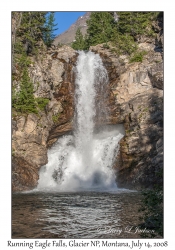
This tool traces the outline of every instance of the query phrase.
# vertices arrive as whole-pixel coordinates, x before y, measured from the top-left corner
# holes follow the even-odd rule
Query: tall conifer
[[[85,50],[86,48],[85,40],[81,31],[79,27],[76,32],[75,39],[75,40],[72,44],[72,48],[76,50]]]
[[[57,28],[53,28],[57,26],[57,24],[55,24],[55,21],[54,12],[51,12],[47,14],[46,17],[46,21],[44,25],[43,35],[43,39],[45,43],[48,47],[50,47],[55,37],[54,31],[58,29]]]

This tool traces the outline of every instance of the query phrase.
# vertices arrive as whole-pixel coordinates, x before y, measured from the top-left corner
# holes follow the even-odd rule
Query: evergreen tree
[[[117,12],[119,19],[117,25],[118,32],[122,34],[128,34],[134,37],[134,38],[138,35],[144,34],[150,36],[148,35],[153,35],[152,25],[152,21],[155,20],[158,15],[159,12]]]
[[[49,100],[45,98],[35,98],[33,94],[34,93],[33,84],[29,77],[28,70],[29,66],[31,63],[30,57],[28,55],[31,53],[36,55],[37,49],[36,51],[37,46],[40,46],[40,41],[42,41],[44,32],[52,32],[53,28],[52,23],[53,19],[53,15],[50,15],[48,24],[50,25],[49,28],[44,26],[46,20],[46,16],[47,12],[13,12],[12,17],[15,21],[17,25],[13,31],[12,47],[13,59],[12,57],[13,63],[13,67],[14,71],[12,73],[12,79],[16,79],[19,84],[19,91],[16,86],[12,86],[12,106],[15,111],[23,113],[37,113],[39,109],[43,111]],[[49,33],[49,38],[52,37],[52,33]],[[18,70],[18,73],[16,74],[15,66]],[[50,28],[52,25],[52,29]]]
[[[106,12],[92,12],[89,20],[87,20],[88,29],[87,27],[87,42],[88,46],[95,45],[102,43],[108,42],[111,38],[114,30],[115,25],[115,21],[113,17],[110,13]]]
[[[85,40],[87,48],[90,46],[96,45],[102,43],[112,42],[112,43],[115,48],[115,52],[119,54],[131,54],[137,50],[137,45],[138,37],[143,34],[147,36],[151,36],[155,34],[152,28],[152,21],[157,19],[159,12],[104,12],[92,12],[90,19],[86,21],[88,26],[87,31],[87,37]]]
[[[33,89],[33,85],[28,74],[27,67],[24,67],[22,75],[20,84],[20,88],[19,92],[15,93],[13,91],[12,96],[12,105],[15,109],[17,111],[23,113],[37,113],[36,104],[35,99],[33,94],[34,90]]]
[[[38,41],[42,40],[43,34],[43,27],[46,20],[45,18],[46,12],[22,12],[22,15],[20,25],[17,31],[18,41],[17,46],[18,44],[18,49],[16,52],[21,53],[21,50],[18,50],[20,49],[23,49],[27,54],[36,52],[35,51],[35,47],[37,47],[38,43]]]
[[[43,39],[45,43],[48,47],[50,47],[55,37],[54,32],[54,31],[58,29],[53,27],[57,26],[57,24],[55,24],[54,12],[50,12],[47,16],[46,14],[46,21],[44,26],[43,35]]]
[[[158,15],[158,12],[117,12],[118,19],[114,28],[111,39],[112,42],[115,47],[118,54],[127,54],[132,55],[130,54],[135,53],[138,47],[137,44],[139,36],[143,35],[148,36],[153,36],[154,32],[152,28],[152,21],[156,19]],[[139,56],[141,60],[141,55]]]
[[[75,40],[72,44],[72,48],[76,50],[84,50],[86,49],[86,45],[85,40],[81,31],[79,27],[76,32],[75,39]]]

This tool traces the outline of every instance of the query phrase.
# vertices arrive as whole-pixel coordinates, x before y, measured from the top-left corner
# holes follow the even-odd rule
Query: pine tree
[[[134,38],[138,35],[144,34],[148,36],[153,34],[152,25],[152,21],[155,20],[159,12],[117,12],[118,16],[119,16],[118,25],[118,32],[122,34],[126,34],[126,33],[134,37]]]
[[[88,29],[87,30],[87,40],[88,46],[95,45],[102,43],[108,42],[111,38],[113,33],[113,30],[115,26],[115,21],[113,17],[110,13],[106,12],[92,12],[89,20],[87,20]]]
[[[15,52],[21,53],[21,47],[27,54],[31,53],[35,53],[35,48],[37,47],[38,43],[38,41],[42,40],[43,34],[43,27],[46,20],[45,18],[46,12],[22,12],[21,22],[19,27],[17,31],[18,41],[18,50],[20,50]]]
[[[37,111],[35,99],[33,93],[34,92],[33,85],[28,74],[27,67],[24,67],[22,75],[20,84],[20,88],[19,92],[15,93],[12,94],[12,105],[15,109],[17,111],[23,113],[37,113]]]
[[[37,46],[40,46],[40,41],[43,41],[43,31],[52,32],[54,29],[43,27],[46,21],[46,17],[47,12],[12,12],[12,18],[14,18],[17,24],[13,32],[12,48],[13,54],[13,64],[14,72],[16,72],[15,67],[18,69],[18,73],[12,73],[12,78],[17,79],[17,83],[19,83],[19,91],[16,87],[16,85],[12,85],[12,106],[15,111],[23,113],[38,113],[38,109],[43,110],[47,104],[49,100],[45,98],[35,98],[33,94],[34,93],[33,84],[29,76],[28,71],[29,66],[31,62],[29,55],[31,54],[36,54],[37,50]],[[49,23],[50,27],[52,26],[53,16],[52,14],[49,19]],[[52,33],[49,33],[49,38],[52,37]]]
[[[113,44],[116,48],[116,52],[119,54],[126,54],[130,55],[136,52],[138,48],[137,44],[139,39],[141,35],[148,36],[153,36],[154,32],[152,28],[152,21],[156,19],[158,15],[158,12],[117,12],[118,20],[116,23],[111,39],[111,40]],[[143,55],[136,53],[133,58],[138,59],[137,55],[139,55],[139,60],[142,60]]]
[[[75,40],[72,44],[72,48],[76,50],[84,50],[86,49],[86,45],[85,40],[81,31],[79,27],[76,32],[75,39]]]
[[[55,37],[54,32],[54,31],[58,29],[53,27],[57,26],[57,24],[55,24],[54,12],[50,12],[47,16],[46,14],[47,18],[46,16],[46,21],[44,26],[43,35],[43,39],[45,43],[48,47],[50,47]]]

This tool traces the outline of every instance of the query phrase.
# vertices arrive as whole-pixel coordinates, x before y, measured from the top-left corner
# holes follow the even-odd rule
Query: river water
[[[61,193],[45,193],[39,192],[19,193],[13,194],[12,203],[12,238],[44,238],[83,239],[87,238],[91,239],[96,238],[127,238],[141,238],[139,234],[139,215],[138,210],[140,206],[141,195],[137,192],[133,192],[125,190],[119,189],[118,192],[83,192]]]

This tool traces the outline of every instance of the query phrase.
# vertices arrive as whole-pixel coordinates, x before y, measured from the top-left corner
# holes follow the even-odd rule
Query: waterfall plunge
[[[103,190],[116,189],[115,175],[113,171],[112,166],[117,154],[119,147],[119,142],[123,135],[115,126],[108,127],[95,134],[94,131],[95,124],[94,120],[102,115],[108,115],[102,101],[98,101],[98,106],[95,102],[97,88],[104,96],[106,93],[105,87],[108,83],[108,79],[107,72],[102,63],[100,56],[91,52],[85,53],[80,51],[79,54],[76,70],[75,107],[74,124],[74,135],[66,135],[58,139],[54,146],[48,151],[48,164],[41,168],[37,190],[42,191],[70,191],[93,190]]]

